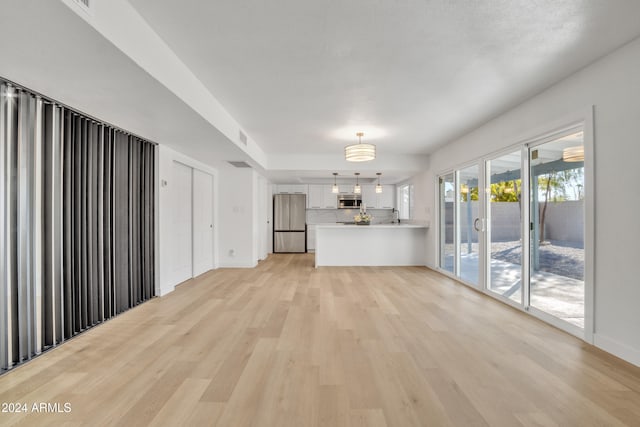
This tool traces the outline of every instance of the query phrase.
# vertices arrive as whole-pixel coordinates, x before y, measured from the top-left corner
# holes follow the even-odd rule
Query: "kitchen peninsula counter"
[[[427,225],[405,224],[380,224],[364,225],[342,224],[324,224],[316,226],[316,241],[315,266],[425,266]]]

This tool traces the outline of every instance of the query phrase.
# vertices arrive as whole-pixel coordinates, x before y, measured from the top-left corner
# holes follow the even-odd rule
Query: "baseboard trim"
[[[594,345],[599,348],[639,367],[640,367],[640,350],[636,349],[607,337],[596,333],[594,336]]]
[[[220,263],[219,268],[254,268],[258,265],[257,262],[253,264],[237,263]]]
[[[162,297],[168,294],[169,294],[175,290],[175,285],[171,285],[164,288],[161,287],[158,294],[159,297]]]

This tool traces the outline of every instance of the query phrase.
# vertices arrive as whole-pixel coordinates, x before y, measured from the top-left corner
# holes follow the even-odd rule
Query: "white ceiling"
[[[377,144],[380,157],[387,153],[424,154],[468,131],[549,86],[640,34],[640,2],[624,0],[457,0],[351,0],[347,1],[253,0],[217,1],[203,0],[129,0],[139,13],[268,154],[290,153],[313,154],[335,153],[347,143],[356,141],[355,131],[364,130],[364,141]]]
[[[95,117],[155,142],[159,142],[216,167],[231,167],[224,160],[250,160],[244,153],[181,100],[148,74],[60,1],[21,0],[7,5],[3,4],[3,11],[0,15],[0,76]]]
[[[203,0],[128,0],[178,57],[187,66],[268,156],[267,171],[257,168],[275,182],[328,182],[334,170],[348,181],[357,170],[365,180],[382,171],[384,183],[396,183],[425,168],[427,160],[421,156],[508,109],[640,34],[640,1],[615,0],[490,0],[370,0],[328,1],[260,0],[213,1]],[[4,4],[0,20],[0,75],[76,108],[217,167],[229,167],[225,160],[243,160],[256,163],[186,100],[167,87],[133,58],[59,1],[23,0]],[[356,141],[357,130],[365,131],[364,141],[378,144],[378,160],[364,164],[347,163],[342,155],[343,145]],[[95,0],[95,4],[117,8],[128,3]]]

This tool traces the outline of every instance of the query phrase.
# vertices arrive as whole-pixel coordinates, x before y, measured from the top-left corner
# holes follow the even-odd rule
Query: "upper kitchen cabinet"
[[[370,185],[366,184],[361,186],[362,188],[362,201],[366,206],[367,209],[391,209],[395,208],[395,185],[382,185],[383,193],[375,193],[375,185]]]
[[[308,194],[308,186],[303,184],[277,184],[276,187],[276,193],[299,194]]]
[[[339,187],[339,193],[342,194],[353,194],[353,191],[354,185],[350,184],[340,184]]]
[[[361,191],[362,203],[365,204],[367,209],[373,209],[378,208],[378,196],[375,192],[375,185],[362,184],[361,187]]]
[[[310,184],[308,187],[308,209],[320,209],[324,208],[324,185],[318,185]]]
[[[309,185],[308,200],[308,209],[337,209],[337,195],[332,192],[332,185],[321,185]]]
[[[378,209],[391,209],[395,208],[395,201],[396,185],[382,185],[383,189],[382,193],[377,194],[378,198]]]
[[[332,192],[332,185],[324,185],[323,200],[324,200],[323,204],[325,209],[337,209],[337,194]]]

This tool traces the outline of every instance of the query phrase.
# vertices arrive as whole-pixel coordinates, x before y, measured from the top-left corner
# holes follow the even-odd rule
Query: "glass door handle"
[[[481,219],[482,218],[476,218],[474,221],[474,229],[479,232],[484,231],[483,222]],[[480,223],[480,227],[479,225]]]

